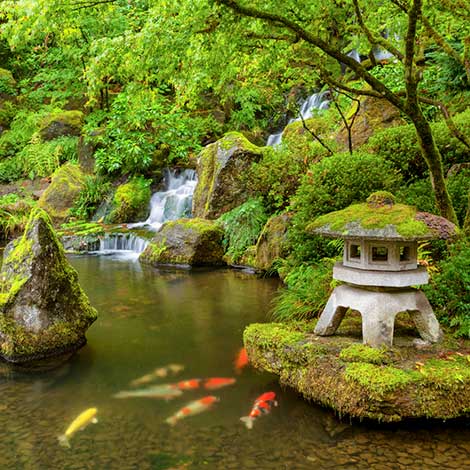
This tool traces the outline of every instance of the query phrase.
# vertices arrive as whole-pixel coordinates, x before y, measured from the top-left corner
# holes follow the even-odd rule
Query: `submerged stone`
[[[68,355],[80,348],[86,343],[85,332],[97,317],[96,310],[91,306],[87,297],[78,283],[78,276],[65,257],[64,251],[53,230],[48,215],[39,208],[35,208],[32,212],[23,236],[9,244],[5,250],[1,275],[0,350],[0,356],[9,361],[17,363],[29,363],[47,358]]]
[[[247,201],[252,194],[246,180],[247,171],[253,163],[258,161],[262,158],[263,150],[251,143],[240,133],[230,132],[218,141],[205,147],[199,155],[197,167],[198,181],[193,198],[193,216],[203,218],[214,219]]]
[[[179,219],[174,221],[166,222],[144,251],[139,258],[140,261],[151,265],[168,264],[198,266],[216,266],[224,264],[223,258],[224,250],[222,245],[223,237],[223,229],[214,222],[202,219]]]
[[[412,418],[447,419],[470,416],[470,341],[459,343],[448,338],[441,344],[429,345],[425,353],[415,346],[411,337],[403,338],[399,348],[385,348],[377,349],[361,344],[357,334],[357,318],[342,324],[342,335],[334,337],[320,337],[313,334],[314,322],[298,322],[294,324],[252,324],[244,331],[244,343],[253,367],[279,375],[280,383],[290,386],[309,400],[333,409],[339,414],[361,419],[367,418],[383,422],[392,422]]]

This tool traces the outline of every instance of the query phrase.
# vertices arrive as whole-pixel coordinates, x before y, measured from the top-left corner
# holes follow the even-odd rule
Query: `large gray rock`
[[[207,220],[199,219],[179,219],[174,221],[166,222],[141,255],[139,261],[152,265],[167,264],[199,266],[210,265],[224,265],[223,259],[224,251],[222,244],[223,236],[223,229],[215,223]]]
[[[197,166],[198,181],[193,198],[193,216],[203,218],[214,219],[247,201],[251,195],[250,186],[246,179],[250,166],[261,159],[263,153],[263,149],[250,143],[241,133],[231,132],[218,141],[205,147],[199,155]]]
[[[80,287],[77,274],[67,261],[63,249],[52,228],[49,217],[43,210],[36,208],[32,212],[23,236],[8,245],[5,251],[1,275],[0,320],[0,356],[11,362],[26,363],[46,358],[70,354],[85,344],[85,332],[98,316]]]

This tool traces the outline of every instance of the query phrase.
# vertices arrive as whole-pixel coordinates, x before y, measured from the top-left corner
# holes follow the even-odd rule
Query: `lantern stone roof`
[[[427,240],[435,238],[450,239],[458,233],[458,229],[453,223],[442,217],[428,213],[416,211],[416,207],[395,203],[393,194],[383,191],[379,191],[369,196],[366,203],[352,205],[344,209],[320,216],[307,226],[307,230],[328,237],[335,238],[356,239],[361,238],[368,239],[412,241]]]

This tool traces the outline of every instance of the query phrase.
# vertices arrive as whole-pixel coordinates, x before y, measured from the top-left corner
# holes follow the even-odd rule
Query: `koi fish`
[[[174,384],[162,384],[160,385],[156,385],[142,389],[121,391],[112,396],[116,398],[123,398],[142,397],[162,399],[169,400],[179,396],[182,394],[182,391],[176,388]]]
[[[98,421],[96,417],[97,412],[97,408],[89,408],[78,415],[72,422],[68,427],[63,435],[58,436],[59,444],[65,447],[70,447],[69,439],[79,430],[84,429],[90,422],[97,423]]]
[[[209,378],[204,381],[203,386],[205,389],[209,390],[213,390],[221,388],[230,385],[234,384],[237,380],[234,378],[225,378],[215,377],[213,378]]]
[[[235,357],[234,365],[235,371],[239,374],[240,374],[242,370],[249,362],[247,352],[245,348],[241,348],[237,354],[236,359]]]
[[[202,398],[191,402],[190,402],[183,407],[173,415],[166,419],[166,423],[172,426],[176,424],[178,421],[187,417],[201,413],[207,410],[215,403],[219,401],[219,398],[214,396],[206,396]]]
[[[162,367],[154,369],[152,372],[132,381],[130,384],[132,386],[136,386],[145,384],[151,382],[157,378],[162,378],[166,377],[171,374],[172,375],[176,375],[184,370],[184,366],[180,364],[169,364],[169,365]]]
[[[240,419],[245,425],[248,429],[252,429],[254,421],[263,414],[266,414],[270,412],[272,406],[277,406],[278,404],[275,398],[276,396],[274,392],[265,392],[256,399],[249,415],[241,418]]]
[[[182,390],[190,390],[194,389],[199,388],[201,381],[201,379],[191,379],[187,380],[181,381],[175,384],[173,384],[177,389]]]

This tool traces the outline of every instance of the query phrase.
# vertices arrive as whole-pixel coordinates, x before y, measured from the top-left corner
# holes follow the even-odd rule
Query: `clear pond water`
[[[247,368],[239,375],[234,375],[233,360],[240,347],[243,329],[248,323],[267,320],[270,302],[279,286],[275,280],[259,279],[243,272],[226,270],[159,271],[114,256],[71,257],[83,287],[99,312],[99,318],[87,333],[88,345],[60,369],[35,375],[14,374],[4,365],[0,386],[0,419],[2,434],[0,441],[0,469],[174,469],[391,469],[470,469],[470,427],[464,422],[445,424],[418,423],[384,428],[377,425],[342,422],[329,411],[307,403],[290,390],[279,387],[276,377]],[[210,392],[199,390],[186,391],[182,396],[169,401],[147,398],[115,399],[114,394],[129,387],[132,380],[168,363],[179,363],[185,365],[185,371],[173,378],[159,379],[154,383],[174,382],[182,379],[216,377],[236,377],[237,384]],[[247,430],[238,418],[248,413],[255,398],[269,389],[278,395],[279,406],[257,420],[252,430]],[[186,403],[208,394],[217,395],[221,401],[208,411],[185,419],[171,427],[164,421]],[[60,447],[57,438],[77,415],[89,407],[98,407],[98,421],[71,437],[71,449]]]

